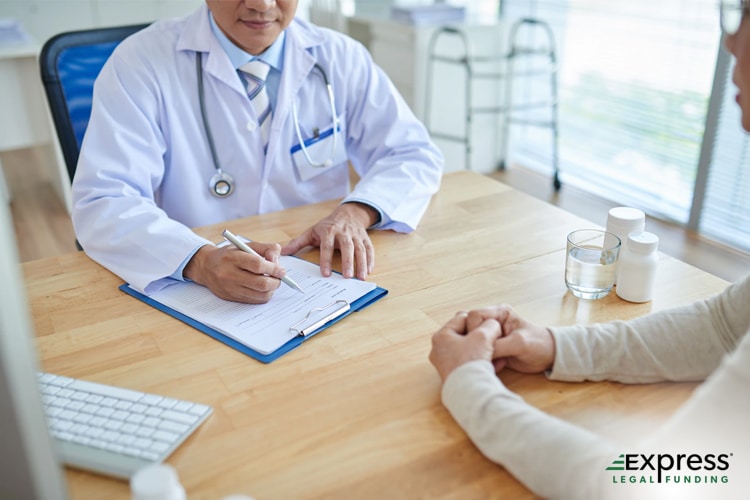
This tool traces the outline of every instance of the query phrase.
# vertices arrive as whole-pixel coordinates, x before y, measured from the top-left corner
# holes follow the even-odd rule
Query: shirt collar
[[[229,58],[235,69],[239,68],[248,62],[256,58],[265,62],[278,71],[281,72],[283,68],[283,57],[286,34],[284,29],[271,46],[258,56],[254,56],[248,53],[237,46],[225,35],[215,22],[212,14],[209,10],[209,18],[212,31]]]

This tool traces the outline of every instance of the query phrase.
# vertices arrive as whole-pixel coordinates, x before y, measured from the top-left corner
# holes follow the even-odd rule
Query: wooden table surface
[[[295,498],[530,498],[534,496],[503,469],[481,456],[439,401],[439,377],[428,361],[431,334],[457,311],[506,301],[531,320],[543,324],[587,323],[633,317],[714,294],[726,286],[726,282],[668,256],[661,255],[654,301],[643,304],[626,303],[613,294],[596,301],[579,300],[567,292],[564,283],[564,252],[567,233],[593,224],[479,174],[459,172],[446,175],[417,232],[405,235],[388,231],[371,233],[376,250],[376,268],[370,279],[390,291],[384,299],[336,324],[270,364],[263,364],[117,290],[122,281],[80,252],[24,263],[42,368],[46,371],[209,404],[215,413],[167,460],[178,472],[190,499],[217,499],[236,492],[261,500]],[[691,393],[695,384],[655,384],[628,386],[612,383],[552,383],[540,375],[523,375],[507,371],[500,377],[510,388],[541,409],[614,439],[629,440],[665,420]],[[223,228],[260,241],[286,241],[328,213],[337,202],[326,202],[197,229],[202,234],[218,242]],[[128,483],[68,468],[67,475],[72,498],[129,499]],[[316,262],[317,250],[304,255]]]

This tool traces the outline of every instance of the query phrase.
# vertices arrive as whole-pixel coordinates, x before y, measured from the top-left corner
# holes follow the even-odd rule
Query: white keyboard
[[[51,435],[55,439],[61,460],[67,465],[125,479],[129,478],[139,469],[147,465],[163,462],[211,413],[212,407],[205,405],[126,389],[47,373],[38,373],[38,381]]]

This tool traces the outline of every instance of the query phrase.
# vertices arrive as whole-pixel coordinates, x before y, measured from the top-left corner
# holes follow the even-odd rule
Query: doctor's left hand
[[[280,251],[280,244],[247,243],[260,255],[252,255],[230,245],[223,247],[205,245],[196,252],[184,269],[182,276],[208,288],[217,297],[230,301],[257,304],[268,302],[281,284],[280,279],[287,273],[278,262]]]
[[[376,210],[366,205],[354,202],[340,204],[330,215],[323,219],[289,242],[281,250],[282,255],[292,255],[307,246],[320,247],[320,264],[321,274],[327,277],[331,275],[331,266],[334,252],[337,248],[341,252],[342,274],[345,278],[356,277],[363,280],[373,271],[375,258],[373,246],[366,229],[377,222],[379,216]]]

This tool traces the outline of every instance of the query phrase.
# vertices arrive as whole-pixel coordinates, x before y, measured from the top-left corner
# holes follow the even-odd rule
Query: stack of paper
[[[464,21],[465,17],[465,7],[461,6],[454,6],[442,4],[434,4],[432,5],[426,5],[407,7],[397,7],[395,6],[391,8],[391,18],[398,21],[416,25],[441,24],[459,23]]]

